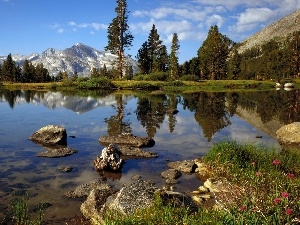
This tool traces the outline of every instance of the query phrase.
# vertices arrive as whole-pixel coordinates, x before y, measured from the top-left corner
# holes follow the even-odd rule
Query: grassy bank
[[[232,189],[231,193],[225,193],[216,195],[217,207],[211,208],[200,208],[197,213],[192,214],[185,208],[172,207],[172,205],[163,206],[160,200],[156,199],[154,205],[149,209],[139,211],[129,217],[124,217],[111,213],[106,214],[105,224],[111,225],[116,224],[166,224],[186,224],[190,225],[207,224],[263,224],[267,225],[272,224],[300,224],[300,150],[279,151],[275,149],[267,149],[253,145],[243,145],[233,142],[223,142],[213,146],[209,153],[205,156],[204,161],[210,166],[216,177],[225,177],[231,185]]]
[[[196,82],[194,81],[172,81],[168,82],[162,81],[138,81],[134,80],[130,81],[124,80],[114,80],[114,81],[102,79],[86,80],[79,79],[76,81],[59,82],[51,83],[3,83],[3,87],[7,89],[14,90],[56,90],[60,91],[65,90],[91,90],[107,89],[130,90],[147,90],[145,91],[161,90],[167,92],[186,92],[209,91],[222,91],[241,90],[239,91],[248,90],[271,90],[275,88],[275,82],[269,81],[238,80],[220,80],[216,81],[208,80]]]

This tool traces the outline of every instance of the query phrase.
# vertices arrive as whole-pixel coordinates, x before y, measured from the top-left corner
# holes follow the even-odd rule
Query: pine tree
[[[240,71],[241,73],[241,67],[240,69],[241,63],[241,55],[238,53],[237,48],[234,48],[233,53],[232,60],[231,58],[232,74],[232,79],[234,80],[238,79],[239,75]]]
[[[6,59],[3,63],[2,68],[2,80],[4,81],[8,81],[15,82],[15,75],[16,70],[15,69],[16,65],[12,58],[11,54],[9,54]]]
[[[26,58],[25,60],[22,68],[23,76],[23,80],[21,81],[25,83],[30,82],[30,78],[31,76],[29,62]]]
[[[125,56],[124,55],[125,48],[130,48],[128,47],[132,46],[133,37],[129,31],[128,20],[128,15],[129,11],[127,9],[127,4],[126,0],[117,0],[117,6],[115,9],[115,11],[117,15],[112,21],[109,25],[108,30],[108,44],[105,48],[105,50],[109,50],[112,54],[117,54],[118,58],[118,63],[119,77],[121,78],[123,77],[124,65]]]
[[[203,43],[203,45],[199,48],[198,52],[198,56],[200,61],[200,73],[201,79],[205,79],[218,80],[226,78],[227,73],[228,71],[227,60],[230,49],[232,42],[230,39],[220,33],[216,25],[211,27],[208,33],[208,37]]]
[[[99,70],[96,68],[92,68],[91,73],[91,79],[94,78],[99,77]]]
[[[152,28],[148,37],[148,55],[150,64],[150,68],[149,73],[151,73],[161,71],[161,64],[160,60],[162,55],[165,53],[166,49],[167,48],[163,45],[162,44],[162,40],[160,40],[160,36],[158,34],[154,24],[153,24]]]
[[[178,79],[178,53],[179,47],[180,47],[177,33],[174,33],[173,35],[171,48],[170,61],[169,68],[169,72],[170,78],[175,80]]]
[[[151,60],[149,56],[148,43],[147,41],[143,43],[141,47],[138,51],[136,58],[138,63],[139,71],[142,74],[149,74],[150,72]]]
[[[167,47],[165,45],[161,45],[161,48],[160,46],[158,53],[159,51],[158,56],[158,71],[162,72],[166,72],[168,69],[169,60],[169,56],[167,51]]]

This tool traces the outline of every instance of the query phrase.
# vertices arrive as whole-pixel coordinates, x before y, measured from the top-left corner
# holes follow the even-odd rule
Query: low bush
[[[198,81],[199,79],[200,78],[194,75],[185,75],[181,77],[180,76],[179,80],[184,81]]]
[[[93,78],[91,79],[86,81],[80,82],[78,84],[78,88],[81,89],[116,89],[117,87],[113,84],[111,80],[104,78]]]

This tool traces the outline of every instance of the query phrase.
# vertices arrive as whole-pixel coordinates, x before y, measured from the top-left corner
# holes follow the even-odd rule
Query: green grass
[[[171,205],[164,205],[160,199],[156,198],[154,203],[151,208],[142,209],[127,217],[115,214],[114,212],[108,212],[105,216],[104,220],[106,225],[125,224],[180,224],[184,225],[209,224],[261,224],[265,225],[274,224],[298,224],[300,221],[300,150],[282,150],[265,148],[260,146],[252,145],[244,145],[233,142],[222,142],[213,146],[204,158],[204,162],[209,165],[213,172],[215,177],[225,177],[229,182],[233,192],[216,195],[217,204],[218,208],[199,208],[199,211],[195,213],[190,213],[188,209],[183,207],[174,207]]]
[[[45,208],[45,205],[42,203],[38,205],[34,211],[35,211],[36,217],[32,219],[32,213],[29,212],[29,208],[28,201],[29,199],[27,195],[23,195],[25,196],[20,196],[16,198],[12,201],[12,215],[10,216],[5,216],[7,217],[1,220],[0,223],[2,225],[8,224],[23,225],[42,225]]]

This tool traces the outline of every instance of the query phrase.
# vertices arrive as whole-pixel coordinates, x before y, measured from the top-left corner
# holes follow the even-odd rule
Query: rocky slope
[[[237,51],[242,52],[255,46],[259,46],[268,41],[276,37],[281,38],[286,36],[289,34],[300,30],[300,10],[297,10],[297,11],[285,17],[270,25],[258,32],[241,43],[241,47]]]
[[[34,53],[30,55],[26,56],[20,55],[12,55],[13,60],[19,65],[22,66],[25,59],[29,60],[32,64],[36,66],[38,64],[43,63],[44,68],[48,69],[50,75],[57,75],[61,71],[65,71],[69,74],[73,74],[76,70],[79,76],[85,76],[90,75],[91,68],[102,68],[105,64],[108,69],[113,67],[116,61],[117,56],[105,51],[100,51],[83,44],[79,43],[71,47],[64,50],[58,50],[51,48],[46,50],[40,54]],[[136,61],[130,58],[127,59],[128,64],[133,66],[134,72],[137,71],[137,66]],[[0,64],[5,60],[7,56],[0,56]]]

